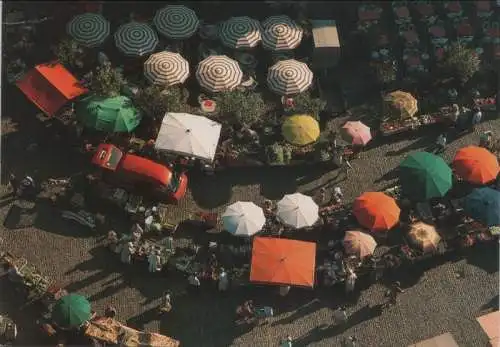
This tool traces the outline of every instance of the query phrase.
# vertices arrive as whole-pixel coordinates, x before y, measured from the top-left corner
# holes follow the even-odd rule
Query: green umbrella
[[[421,201],[443,196],[448,192],[452,185],[452,171],[442,158],[433,154],[426,152],[417,152],[408,156],[400,165],[400,182],[402,187],[403,193],[414,200]]]
[[[87,321],[91,318],[91,305],[87,299],[80,295],[76,294],[69,294],[58,300],[55,304],[52,311],[52,319],[59,327],[68,329],[69,328],[77,328]]]
[[[132,104],[131,100],[125,96],[109,97],[90,96],[84,99],[76,105],[75,109],[77,118],[84,126],[101,131],[110,132],[131,132],[138,126],[141,120],[141,116],[139,112]]]

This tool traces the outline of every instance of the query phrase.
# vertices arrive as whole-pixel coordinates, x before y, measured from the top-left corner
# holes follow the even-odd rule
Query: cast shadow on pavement
[[[280,199],[286,194],[295,193],[299,186],[315,180],[327,172],[327,170],[309,165],[302,165],[300,166],[278,167],[229,168],[225,171],[219,172],[210,177],[197,174],[190,174],[190,187],[193,198],[200,207],[209,209],[219,207],[229,202],[232,196],[232,187],[239,186],[260,185],[260,194],[268,199],[275,200]]]
[[[313,343],[335,336],[340,335],[349,329],[364,322],[380,316],[383,312],[382,305],[371,306],[367,305],[350,315],[346,323],[329,326],[325,325],[314,328],[304,335],[299,337],[294,340],[294,346],[307,346]]]

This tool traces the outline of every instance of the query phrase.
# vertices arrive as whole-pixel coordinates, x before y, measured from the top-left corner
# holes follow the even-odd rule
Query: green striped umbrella
[[[195,12],[191,9],[182,5],[169,5],[157,11],[153,20],[153,22],[158,32],[168,38],[173,39],[187,39],[194,35],[198,29],[199,25],[199,21]]]
[[[84,46],[89,47],[96,47],[104,42],[110,34],[110,23],[101,15],[94,13],[86,13],[75,16],[67,25],[67,32],[75,41]]]
[[[409,155],[400,165],[399,173],[400,180],[403,192],[412,199],[418,201],[422,201],[444,196],[452,186],[452,171],[442,158],[433,154],[426,152],[417,152]]]
[[[303,29],[299,26],[289,17],[285,15],[269,16],[262,24],[263,29],[262,34],[262,43],[264,48],[269,50],[276,51],[291,50],[296,48],[301,42],[303,34]]]
[[[119,27],[119,29],[115,32],[114,36],[116,47],[127,56],[142,56],[153,53],[159,42],[156,32],[148,25],[144,23],[134,22],[130,22]]]
[[[84,126],[106,132],[131,132],[138,126],[141,120],[141,116],[139,112],[132,104],[129,98],[122,96],[107,98],[95,96],[90,96],[77,103],[75,109],[77,118]]]
[[[219,36],[223,45],[233,49],[246,48],[252,48],[258,45],[261,40],[261,30],[260,23],[256,20],[246,16],[242,16],[240,17],[233,17],[221,24],[220,29]]]
[[[80,327],[80,326],[91,318],[91,305],[87,299],[80,295],[76,294],[70,294],[63,297],[56,302],[53,308],[51,316],[53,321],[60,327],[66,329],[71,329]]]

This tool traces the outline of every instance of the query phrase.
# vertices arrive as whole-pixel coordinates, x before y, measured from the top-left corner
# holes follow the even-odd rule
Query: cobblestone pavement
[[[498,299],[498,249],[476,250],[466,260],[450,261],[419,271],[424,273],[416,283],[414,269],[402,282],[408,288],[399,298],[399,305],[379,315],[378,306],[383,300],[383,286],[375,285],[362,292],[357,302],[349,307],[350,322],[341,328],[332,326],[332,309],[345,300],[340,291],[316,292],[294,289],[286,299],[278,299],[269,288],[256,288],[246,292],[242,290],[222,297],[209,289],[198,298],[185,294],[184,281],[175,277],[152,277],[136,268],[126,268],[101,246],[101,238],[59,219],[53,212],[46,211],[49,215],[35,220],[35,227],[12,230],[1,227],[0,232],[4,247],[37,265],[42,272],[63,283],[72,291],[86,294],[100,312],[109,302],[117,306],[119,318],[134,327],[156,330],[181,340],[184,346],[276,346],[279,340],[289,334],[297,341],[296,345],[339,346],[345,336],[356,335],[361,346],[401,347],[448,331],[452,333],[460,346],[487,346],[487,338],[474,318]],[[349,200],[362,192],[387,187],[395,179],[393,170],[407,153],[425,148],[436,138],[437,132],[430,129],[425,132],[395,138],[389,143],[380,143],[363,153],[360,158],[352,163],[354,167],[347,180],[337,181],[338,171],[323,174],[316,169],[258,170],[242,170],[203,180],[195,179],[191,181],[191,194],[177,207],[172,207],[171,212],[179,218],[188,211],[200,208],[221,209],[230,202],[241,200],[261,201],[264,197],[277,199],[286,193],[298,191],[314,195],[319,186],[324,185],[330,189],[339,184]],[[19,175],[36,170],[39,177],[64,177],[82,165],[79,158],[68,155],[64,146],[54,145],[44,125],[22,116],[15,122],[2,118],[2,177],[12,170]],[[41,344],[34,325],[34,313],[23,305],[5,282],[0,280],[0,312],[10,313],[20,324],[20,344]],[[258,303],[272,303],[278,314],[269,325],[251,328],[233,326],[234,309],[245,298],[254,297]],[[443,155],[449,161],[457,148],[466,144],[478,142],[478,132],[488,129],[500,134],[500,120],[484,122],[476,132],[453,142]],[[171,315],[159,319],[156,310],[161,293],[170,287],[174,293],[174,309]],[[0,203],[3,220],[12,202],[4,198]],[[464,271],[464,279],[456,279],[455,271]],[[35,149],[30,143],[39,143]]]

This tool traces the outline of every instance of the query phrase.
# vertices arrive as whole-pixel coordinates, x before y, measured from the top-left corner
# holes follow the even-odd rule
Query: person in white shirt
[[[334,198],[336,203],[341,203],[341,202],[343,198],[343,193],[340,187],[339,188],[338,186],[334,188]]]
[[[436,148],[435,153],[440,153],[444,151],[447,143],[447,138],[445,133],[441,133],[443,134],[440,134],[436,141]]]

